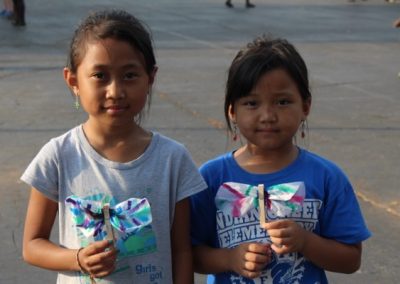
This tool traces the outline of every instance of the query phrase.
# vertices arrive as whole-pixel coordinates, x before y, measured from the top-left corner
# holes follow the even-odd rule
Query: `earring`
[[[77,94],[76,93],[75,98],[74,106],[76,110],[79,110],[80,106],[79,99],[79,95]]]
[[[301,138],[304,139],[306,135],[305,132],[306,127],[306,123],[305,120],[302,120],[301,125]]]
[[[233,130],[233,136],[232,137],[233,141],[237,141],[238,137],[237,129],[237,125],[235,124],[234,123]]]

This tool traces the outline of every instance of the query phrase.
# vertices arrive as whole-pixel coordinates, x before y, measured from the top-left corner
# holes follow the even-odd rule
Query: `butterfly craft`
[[[289,216],[294,213],[298,212],[302,207],[305,196],[305,187],[303,182],[296,182],[279,184],[271,186],[264,190],[264,185],[262,184],[257,186],[232,182],[221,184],[215,198],[215,203],[217,208],[227,214],[237,217],[243,216],[253,208],[258,208],[260,216],[260,224],[265,223],[265,209],[281,219]]]
[[[113,240],[113,231],[112,227],[123,233],[135,233],[152,222],[152,217],[149,203],[146,198],[141,199],[135,198],[131,198],[112,207],[108,204],[104,204],[99,202],[83,199],[73,195],[66,198],[66,203],[69,207],[76,225],[86,237],[106,235],[107,239]]]

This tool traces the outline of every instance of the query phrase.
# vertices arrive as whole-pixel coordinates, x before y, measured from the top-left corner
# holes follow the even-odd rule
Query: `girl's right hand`
[[[110,274],[114,271],[117,254],[117,250],[116,250],[111,242],[107,240],[97,241],[82,249],[80,251],[77,257],[82,269],[88,274],[96,278],[101,278],[106,276]]]
[[[230,261],[230,269],[238,274],[251,279],[261,276],[261,272],[270,261],[271,257],[271,251],[270,244],[256,243],[242,243],[236,247],[231,250]]]

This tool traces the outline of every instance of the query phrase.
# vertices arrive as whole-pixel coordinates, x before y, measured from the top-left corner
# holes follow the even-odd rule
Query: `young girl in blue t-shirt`
[[[210,274],[207,283],[328,283],[324,270],[346,273],[353,273],[360,267],[362,242],[371,235],[365,224],[353,189],[344,173],[333,163],[296,145],[295,140],[305,137],[307,129],[307,118],[310,112],[311,98],[306,65],[294,46],[285,40],[260,37],[250,43],[236,55],[229,70],[225,100],[225,118],[234,140],[241,136],[246,140],[240,148],[209,161],[201,167],[201,172],[208,185],[208,189],[192,197],[192,242],[194,246],[194,268],[199,273]],[[284,199],[283,195],[291,193],[290,198]]]

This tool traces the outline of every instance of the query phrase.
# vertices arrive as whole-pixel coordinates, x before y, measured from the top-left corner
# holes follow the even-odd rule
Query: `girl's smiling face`
[[[64,70],[64,76],[75,94],[78,95],[82,106],[89,116],[89,121],[97,121],[103,125],[132,123],[135,116],[139,114],[146,105],[147,96],[153,83],[156,70],[150,75],[146,72],[145,62],[141,53],[140,53],[128,43],[120,40],[109,38],[107,39],[88,42],[85,46],[85,53],[78,67],[75,75],[69,69]]]
[[[263,152],[290,149],[293,145],[293,138],[297,131],[302,121],[306,119],[310,109],[311,101],[303,101],[297,86],[294,81],[284,69],[280,68],[268,72],[261,76],[255,86],[248,95],[237,100],[229,112],[231,120],[236,123],[241,133],[246,139],[248,143]]]

